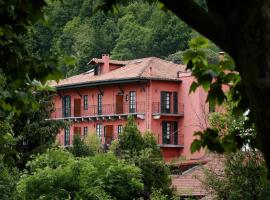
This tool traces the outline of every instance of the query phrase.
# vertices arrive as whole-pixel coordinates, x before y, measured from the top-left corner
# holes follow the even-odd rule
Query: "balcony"
[[[153,102],[152,105],[152,109],[153,117],[154,119],[158,119],[162,116],[171,116],[180,117],[184,116],[184,104],[179,103],[177,104],[171,105],[168,107],[167,107],[159,102]]]
[[[184,147],[183,142],[183,138],[180,136],[178,130],[177,132],[171,133],[169,137],[164,136],[162,133],[157,134],[156,137],[158,145],[159,146],[162,148],[182,148]],[[180,142],[179,144],[179,140],[180,138]]]
[[[58,108],[55,108],[55,111],[51,114],[51,119],[66,119],[75,121],[80,120],[84,121],[85,120],[91,121],[100,120],[105,120],[126,119],[127,115],[132,115],[138,118],[143,119],[144,119],[145,109],[145,103],[143,102],[136,102],[134,107],[130,107],[129,103],[117,104],[103,104],[102,106],[94,105],[89,105],[89,106],[85,108],[84,106],[78,107],[71,107],[64,110],[62,107]]]

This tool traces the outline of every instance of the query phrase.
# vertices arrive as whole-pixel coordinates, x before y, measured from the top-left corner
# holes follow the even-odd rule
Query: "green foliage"
[[[91,133],[89,134],[84,138],[83,142],[87,145],[91,152],[95,153],[93,154],[98,154],[103,152],[103,151],[100,139],[98,137],[95,133]]]
[[[49,92],[45,91],[35,91],[31,97],[33,101],[38,101],[40,105],[39,104],[39,109],[34,112],[30,110],[21,114],[20,116],[13,119],[13,127],[14,137],[17,138],[16,149],[19,155],[16,159],[16,164],[19,168],[23,169],[32,154],[35,154],[45,152],[47,148],[51,146],[55,142],[56,136],[59,133],[60,129],[64,128],[68,123],[60,120],[48,120],[51,114],[54,110],[54,105],[52,100],[54,93]]]
[[[171,185],[171,181],[169,176],[170,172],[168,167],[164,163],[162,159],[161,152],[158,146],[155,138],[152,133],[146,132],[143,136],[138,129],[134,119],[132,116],[129,116],[128,121],[123,131],[119,136],[119,140],[113,144],[113,148],[116,155],[124,160],[129,163],[133,163],[142,170],[142,179],[144,184],[144,188],[140,195],[146,198],[150,198],[150,195],[153,189],[157,189],[165,195],[172,196],[172,191],[170,187]]]
[[[140,131],[139,131],[134,119],[132,116],[129,116],[127,122],[127,123],[124,128],[122,133],[119,136],[119,149],[120,147],[121,151],[128,152],[131,156],[136,154],[143,149],[144,145],[144,142],[142,137]]]
[[[196,37],[191,40],[189,44],[191,49],[185,51],[183,55],[183,59],[188,69],[192,70],[192,74],[197,78],[192,84],[190,88],[190,92],[194,92],[200,86],[204,88],[208,93],[207,98],[207,102],[213,106],[217,104],[220,105],[225,102],[231,102],[231,107],[228,111],[228,114],[221,114],[226,121],[227,125],[230,126],[226,133],[214,125],[210,128],[208,128],[204,131],[195,133],[199,138],[194,141],[191,147],[192,152],[198,150],[202,147],[207,147],[211,150],[219,153],[235,151],[247,144],[258,147],[258,143],[256,141],[256,135],[254,132],[254,125],[250,121],[250,112],[247,112],[247,116],[243,116],[244,111],[246,111],[247,107],[243,105],[243,100],[241,97],[241,79],[238,73],[234,72],[234,61],[226,55],[220,59],[218,63],[209,63],[204,49],[209,47],[209,41],[201,37]],[[217,122],[223,122],[218,120],[214,120]],[[218,114],[214,116],[218,117]]]
[[[194,152],[203,147],[207,147],[211,151],[219,153],[228,152],[234,152],[243,147],[247,146],[255,150],[258,145],[256,138],[256,134],[254,126],[248,126],[245,124],[249,123],[249,118],[244,115],[233,115],[234,107],[238,104],[234,104],[230,101],[223,105],[224,112],[211,113],[209,116],[209,123],[210,127],[203,131],[195,132],[197,133],[193,134],[199,138],[194,140],[191,146],[191,151]]]
[[[243,199],[249,200],[256,199],[260,200],[265,199],[270,199],[270,183],[267,177],[267,168],[263,159],[259,152],[255,151],[251,151],[247,152],[239,152],[232,154],[227,155],[224,164],[224,171],[223,173],[212,171],[211,169],[205,170],[206,179],[202,182],[206,188],[214,195],[215,195],[215,199],[226,199],[230,200]]]
[[[104,199],[112,199],[127,200],[136,198],[137,194],[143,187],[141,179],[141,170],[133,165],[129,165],[120,160],[117,160],[112,154],[102,154],[92,157],[74,159],[72,155],[62,150],[49,150],[47,153],[36,157],[33,161],[29,162],[28,166],[36,166],[29,172],[25,172],[18,184],[17,188],[19,196],[22,199],[85,199],[91,199],[95,200]],[[65,154],[65,162],[56,166],[51,166],[50,161]],[[50,162],[46,164],[46,159]]]
[[[50,76],[57,79],[59,72],[54,62],[54,59],[45,55],[41,57],[29,51],[29,50],[24,42],[24,37],[27,33],[32,25],[43,18],[43,8],[47,3],[43,0],[38,0],[34,2],[28,1],[22,1],[18,2],[14,1],[1,1],[0,4],[1,10],[0,14],[3,21],[0,26],[0,64],[1,82],[0,91],[1,89],[0,98],[0,109],[6,112],[12,111],[17,115],[25,111],[37,109],[38,102],[32,100],[31,97],[33,86],[33,82],[35,79],[45,82],[47,77]]]
[[[76,157],[82,157],[93,156],[94,154],[93,150],[92,152],[88,145],[86,145],[83,141],[83,140],[80,135],[76,134],[75,133],[73,140],[73,145],[70,150],[72,154]]]
[[[84,72],[92,68],[86,64],[94,57],[100,57],[103,53],[112,54],[112,58],[121,59],[132,59],[150,56],[165,57],[177,51],[186,49],[190,37],[191,29],[170,12],[161,12],[159,3],[147,4],[149,3],[140,0],[130,1],[126,4],[119,7],[117,13],[106,12],[106,15],[103,11],[95,9],[103,2],[96,0],[81,0],[77,1],[71,0],[65,0],[61,2],[49,2],[48,8],[45,9],[47,19],[46,23],[37,22],[31,32],[30,30],[27,37],[28,45],[28,49],[33,53],[40,57],[52,54],[56,56],[58,64],[61,68],[61,72],[66,76]],[[72,62],[66,62],[67,60]]]
[[[40,169],[50,168],[55,169],[59,167],[65,166],[74,159],[74,156],[69,152],[65,150],[56,148],[52,148],[54,149],[48,149],[45,153],[32,156],[32,160],[27,163],[27,167],[31,173],[39,170]]]
[[[2,155],[1,157],[0,155],[0,199],[5,200],[10,200],[17,199],[16,196],[15,187],[16,189],[16,184],[19,178],[19,173],[15,168],[13,169],[6,166],[5,166]]]

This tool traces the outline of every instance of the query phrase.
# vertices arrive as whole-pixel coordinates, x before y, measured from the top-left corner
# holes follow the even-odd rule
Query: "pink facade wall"
[[[58,91],[58,94],[55,98],[55,106],[56,110],[62,108],[62,100],[61,96],[67,95],[71,95],[71,107],[74,107],[74,98],[81,98],[81,105],[83,108],[83,96],[88,94],[88,102],[89,106],[93,105],[97,105],[97,96],[100,92],[100,89],[103,93],[102,102],[103,105],[110,105],[115,104],[117,94],[123,90],[124,92],[124,102],[128,104],[129,103],[126,99],[126,95],[129,95],[129,91],[136,91],[136,103],[142,102],[144,109],[144,119],[136,119],[136,122],[140,131],[144,132],[148,130],[155,134],[159,144],[162,144],[162,121],[176,121],[178,124],[178,142],[179,146],[175,147],[161,147],[165,161],[169,161],[178,157],[183,156],[187,159],[194,159],[202,157],[205,151],[197,152],[191,155],[190,150],[190,146],[194,138],[193,133],[207,127],[207,123],[206,119],[208,114],[208,105],[205,104],[206,94],[200,87],[195,93],[189,94],[189,89],[191,84],[194,79],[189,73],[183,73],[180,78],[182,82],[157,81],[153,80],[147,83],[114,85],[108,86],[100,86],[99,89],[94,87],[92,88],[76,89],[78,90],[73,89]],[[158,119],[154,119],[153,115],[152,106],[152,102],[160,102],[161,91],[174,92],[178,92],[178,102],[183,105],[183,108],[177,108],[183,110],[184,114],[183,116],[162,116]],[[83,127],[88,127],[88,132],[95,133],[97,123],[101,123],[103,127],[107,125],[113,125],[113,130],[114,138],[117,138],[117,131],[118,125],[125,125],[127,119],[118,119],[116,120],[99,120],[94,122],[86,121],[72,122],[70,129],[70,143],[72,144],[73,135],[74,135],[73,131],[74,127],[81,127],[81,131],[83,135]],[[62,146],[64,143],[64,131],[63,129],[57,137],[57,139]],[[73,108],[70,113],[74,113]],[[104,138],[102,140],[104,143]]]

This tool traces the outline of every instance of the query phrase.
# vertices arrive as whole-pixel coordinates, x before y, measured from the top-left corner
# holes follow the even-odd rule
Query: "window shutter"
[[[160,105],[161,113],[165,113],[166,109],[166,92],[162,91],[161,91],[161,98]]]
[[[178,112],[178,93],[177,92],[173,92],[173,102],[174,106],[173,104],[174,108],[173,107],[174,110],[174,114],[177,114]]]
[[[178,122],[173,122],[173,126],[174,136],[174,144],[177,145],[178,143]]]
[[[167,142],[166,133],[167,135],[167,125],[166,127],[167,123],[168,122],[163,121],[162,124],[162,144],[166,144]]]
[[[62,99],[62,117],[65,117],[65,107],[66,109],[65,102],[65,96],[63,96]]]

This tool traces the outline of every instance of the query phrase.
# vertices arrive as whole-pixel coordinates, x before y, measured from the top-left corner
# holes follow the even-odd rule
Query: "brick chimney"
[[[104,63],[102,67],[101,71],[102,75],[104,73],[106,73],[110,71],[109,61],[110,63],[110,56],[107,54],[102,54],[102,59]]]

